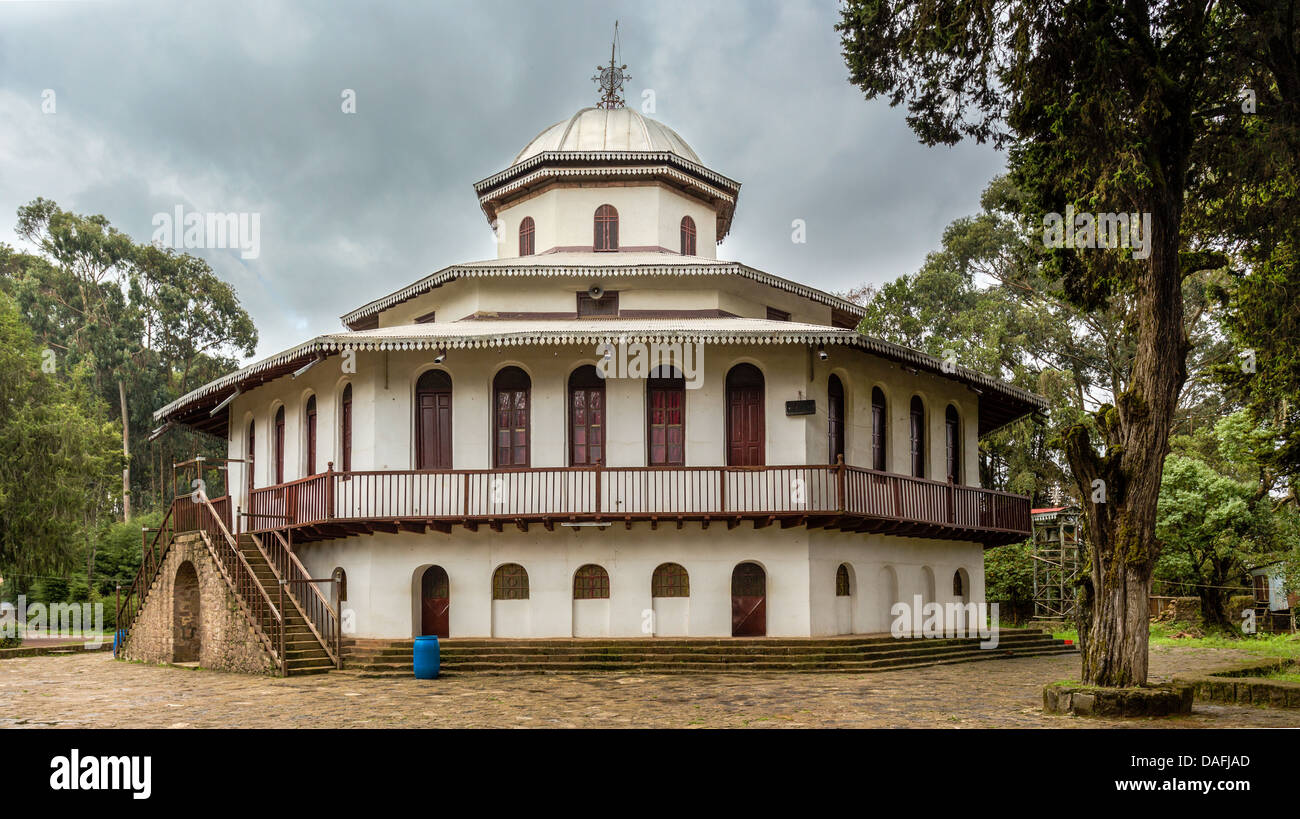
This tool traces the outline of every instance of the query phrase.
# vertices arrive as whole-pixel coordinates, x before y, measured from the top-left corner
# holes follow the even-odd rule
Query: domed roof
[[[659,152],[670,152],[697,164],[704,164],[687,143],[672,129],[635,111],[624,107],[610,109],[590,107],[582,109],[570,118],[557,123],[541,132],[514,158],[513,166],[541,153],[549,151],[600,152],[642,151]]]

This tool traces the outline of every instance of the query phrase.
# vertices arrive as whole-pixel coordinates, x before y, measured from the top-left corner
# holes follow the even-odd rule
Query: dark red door
[[[570,400],[570,466],[596,466],[603,463],[604,450],[605,402],[604,380],[600,378],[594,366],[588,365],[574,371],[569,380]]]
[[[763,376],[755,366],[742,364],[733,368],[727,378],[727,433],[728,439],[727,460],[728,466],[762,466],[765,462],[764,391]]]
[[[835,464],[843,457],[845,446],[844,421],[844,395],[842,383],[837,376],[831,375],[828,380],[828,412],[829,464]]]
[[[531,381],[526,373],[517,367],[506,367],[499,372],[494,380],[495,406],[495,433],[494,464],[496,468],[527,468],[529,464],[529,425]]]
[[[450,377],[440,371],[432,370],[423,374],[417,383],[416,396],[417,417],[416,434],[416,469],[452,469],[451,436],[452,410],[452,393]]]
[[[441,638],[447,638],[449,634],[449,577],[441,566],[433,566],[426,570],[422,578],[421,625],[421,635],[436,635]]]
[[[766,636],[766,615],[765,606],[766,592],[765,571],[756,564],[747,562],[736,565],[732,577],[732,636]]]

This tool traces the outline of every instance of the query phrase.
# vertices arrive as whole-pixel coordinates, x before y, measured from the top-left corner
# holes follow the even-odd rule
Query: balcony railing
[[[512,523],[524,526],[531,523],[700,520],[734,522],[753,519],[758,526],[780,521],[785,525],[831,526],[842,529],[1000,543],[1022,539],[1030,534],[1029,500],[1024,496],[842,465],[746,467],[590,467],[426,471],[410,470],[327,472],[283,484],[254,489],[247,497],[250,530],[295,528],[310,538],[346,535],[358,529],[351,524],[393,527],[403,523],[444,526]]]

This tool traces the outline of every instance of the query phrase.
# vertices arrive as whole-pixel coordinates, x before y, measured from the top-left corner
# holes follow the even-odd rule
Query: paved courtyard
[[[427,682],[406,678],[368,679],[344,673],[284,679],[116,662],[107,652],[8,659],[0,663],[0,726],[216,728],[221,727],[849,727],[1244,727],[1300,727],[1300,711],[1198,704],[1190,717],[1173,720],[1102,720],[1042,715],[1040,686],[1049,681],[1078,677],[1078,655],[1010,659],[869,674],[799,673],[679,675],[578,674],[503,676],[454,675]],[[1176,672],[1224,668],[1251,657],[1239,651],[1152,647],[1152,678],[1165,679]]]

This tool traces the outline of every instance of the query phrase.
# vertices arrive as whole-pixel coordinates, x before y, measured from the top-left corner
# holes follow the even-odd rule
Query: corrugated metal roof
[[[1042,397],[964,367],[951,367],[938,358],[846,329],[821,325],[747,318],[668,318],[646,319],[612,318],[572,320],[487,320],[409,325],[323,335],[215,380],[164,406],[153,414],[158,421],[167,420],[178,411],[217,401],[247,382],[282,376],[285,368],[346,350],[381,351],[476,348],[546,344],[581,344],[655,342],[691,342],[765,344],[835,344],[855,347],[996,393],[1023,409],[1019,415],[1047,406]]]
[[[654,252],[612,253],[582,252],[563,252],[535,256],[492,259],[449,266],[388,295],[375,300],[341,317],[342,322],[349,326],[391,307],[423,294],[458,278],[479,277],[570,277],[651,275],[680,276],[731,275],[744,277],[838,309],[860,318],[865,312],[862,307],[839,297],[762,271],[737,262]]]

